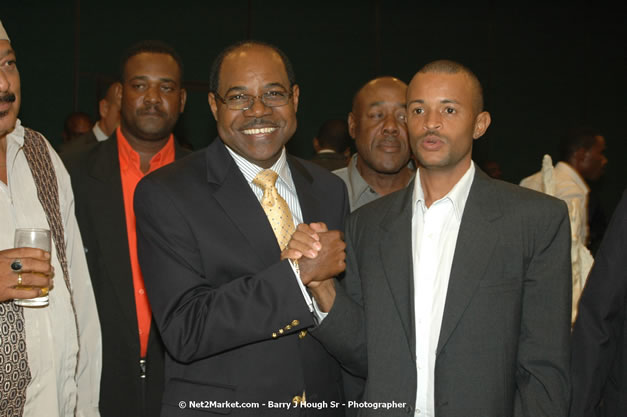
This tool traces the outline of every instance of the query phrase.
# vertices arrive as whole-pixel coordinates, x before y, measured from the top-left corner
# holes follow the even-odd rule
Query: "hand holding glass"
[[[14,248],[20,248],[25,247],[42,249],[43,250],[49,252],[51,251],[51,237],[50,230],[46,229],[25,228],[23,229],[15,229]],[[50,288],[45,288],[46,295],[29,299],[18,299],[14,300],[14,304],[26,307],[41,307],[49,305],[49,297],[47,293]],[[32,289],[32,287],[22,286],[25,289]],[[14,288],[18,289],[21,288],[17,286]]]

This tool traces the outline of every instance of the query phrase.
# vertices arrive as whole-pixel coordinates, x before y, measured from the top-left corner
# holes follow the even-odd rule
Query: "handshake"
[[[318,304],[322,311],[328,311],[332,305],[335,297],[335,292],[332,278],[342,273],[346,267],[345,259],[346,255],[345,251],[346,245],[343,240],[343,233],[336,230],[329,231],[323,222],[309,224],[301,223],[297,228],[287,246],[281,253],[281,260],[288,259],[298,261],[301,281],[311,290]]]

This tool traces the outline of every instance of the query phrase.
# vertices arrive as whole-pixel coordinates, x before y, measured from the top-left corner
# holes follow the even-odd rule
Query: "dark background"
[[[617,9],[594,7],[591,1],[566,2],[563,6],[524,3],[524,7],[500,7],[493,1],[445,1],[390,1],[308,2],[269,0],[232,0],[227,2],[119,0],[103,1],[69,1],[1,0],[0,17],[17,52],[22,84],[22,105],[20,117],[25,125],[43,132],[53,144],[60,143],[64,117],[73,110],[85,111],[97,118],[96,101],[103,82],[117,75],[121,51],[140,39],[162,39],[176,48],[184,59],[188,103],[176,131],[197,149],[205,146],[215,137],[216,129],[207,101],[209,65],[215,56],[229,43],[248,38],[263,40],[280,46],[292,60],[301,90],[298,131],[288,146],[291,152],[307,159],[313,152],[311,141],[321,123],[330,118],[346,118],[353,93],[366,81],[378,75],[393,75],[407,82],[420,67],[432,59],[447,58],[460,61],[475,71],[485,86],[486,108],[492,113],[492,126],[474,148],[475,160],[494,159],[501,164],[506,180],[514,182],[540,169],[543,153],[555,154],[558,137],[568,127],[585,124],[600,128],[606,137],[609,163],[604,178],[593,186],[609,216],[627,183],[627,165],[624,121],[627,116],[627,14]]]

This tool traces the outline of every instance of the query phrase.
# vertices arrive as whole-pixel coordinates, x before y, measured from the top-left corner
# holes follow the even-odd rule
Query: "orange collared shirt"
[[[118,152],[126,220],[130,260],[132,273],[140,342],[141,358],[146,356],[148,340],[151,322],[151,308],[147,297],[143,278],[140,268],[137,253],[136,223],[133,205],[133,196],[138,182],[147,174],[174,161],[175,157],[175,152],[173,135],[171,135],[166,144],[151,160],[149,170],[145,175],[141,170],[139,154],[132,148],[118,126],[117,131]]]

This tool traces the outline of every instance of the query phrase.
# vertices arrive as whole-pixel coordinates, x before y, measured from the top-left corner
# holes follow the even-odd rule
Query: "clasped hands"
[[[30,248],[15,248],[0,251],[0,302],[12,299],[30,299],[41,295],[41,288],[48,288],[52,286],[51,279],[53,275],[53,269],[50,259],[50,253],[40,249]],[[19,271],[14,270],[11,266],[17,259],[21,265]],[[21,288],[15,288],[18,284],[19,277],[21,277]]]
[[[332,279],[343,272],[346,267],[345,259],[346,255],[345,251],[346,245],[343,240],[343,233],[336,230],[329,231],[325,223],[320,222],[308,224],[299,224],[290,241],[281,254],[281,260],[290,259],[298,261],[301,281],[311,290],[321,310],[328,311],[332,305],[335,295],[334,285]]]

